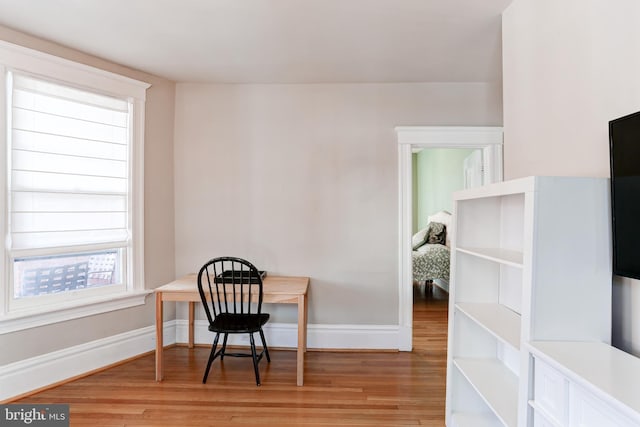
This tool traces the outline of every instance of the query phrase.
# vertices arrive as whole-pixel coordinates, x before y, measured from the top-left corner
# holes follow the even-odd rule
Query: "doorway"
[[[501,127],[400,127],[396,128],[398,143],[399,199],[399,349],[403,351],[412,351],[413,315],[413,289],[411,245],[411,240],[413,228],[413,177],[412,152],[417,149],[424,148],[463,148],[480,149],[482,153],[482,183],[485,184],[502,181],[502,144],[503,140]]]
[[[449,268],[449,259],[450,233],[446,233],[446,239],[439,242],[442,246],[425,245],[419,241],[432,222],[444,224],[446,232],[451,228],[451,214],[453,210],[452,194],[457,191],[482,185],[482,153],[480,149],[460,148],[413,148],[412,153],[412,260],[413,282],[422,285],[429,281],[428,289],[432,289],[431,282],[448,292]]]

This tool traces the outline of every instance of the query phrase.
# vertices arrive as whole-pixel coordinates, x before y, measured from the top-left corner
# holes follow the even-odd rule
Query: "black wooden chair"
[[[258,364],[264,355],[269,363],[270,357],[262,328],[269,319],[269,314],[261,312],[263,296],[263,288],[262,273],[252,264],[244,259],[232,257],[218,257],[207,262],[200,270],[198,276],[198,288],[209,324],[208,329],[216,334],[213,343],[202,383],[206,382],[212,363],[219,355],[221,360],[226,356],[252,357],[257,385],[261,385]],[[227,339],[229,334],[249,334],[251,353],[232,353],[226,352]],[[262,351],[257,355],[253,333],[259,332],[262,343]],[[221,349],[217,350],[220,334],[224,335]]]

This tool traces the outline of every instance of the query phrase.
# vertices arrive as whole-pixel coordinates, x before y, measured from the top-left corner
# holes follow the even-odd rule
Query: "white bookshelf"
[[[511,250],[499,248],[468,248],[460,247],[456,249],[461,253],[465,253],[499,263],[512,266],[518,268],[522,268],[523,264],[523,255],[521,251]]]
[[[484,328],[488,333],[493,335],[506,344],[518,350],[520,346],[521,315],[501,304],[479,303],[457,303],[456,309]]]
[[[534,340],[552,341],[559,340],[609,342],[611,325],[610,208],[608,179],[561,177],[529,177],[454,193],[451,267],[446,422],[448,427],[485,426],[532,427],[534,408],[529,403],[530,391],[533,386],[533,358],[526,344]]]
[[[475,415],[459,414],[453,414],[451,421],[453,427],[498,427],[502,424],[497,424],[495,420],[490,416]]]
[[[516,425],[517,419],[517,405],[518,377],[500,362],[494,359],[458,358],[454,358],[454,365],[457,369],[467,380],[478,393],[492,411],[503,425]]]

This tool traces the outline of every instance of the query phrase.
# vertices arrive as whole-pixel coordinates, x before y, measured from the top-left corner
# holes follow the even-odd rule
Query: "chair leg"
[[[261,328],[259,331],[262,342],[263,347],[266,358],[269,363],[270,363],[270,358],[267,345],[266,342],[263,331]]]
[[[224,335],[222,347],[220,355],[221,361],[225,358],[224,357],[226,349],[228,334],[229,333],[225,333]]]
[[[215,357],[216,350],[219,338],[220,333],[216,333],[216,335],[213,342],[211,352],[208,361],[207,365],[202,382],[206,383],[210,368]]]
[[[256,380],[256,385],[259,386],[261,385],[259,372],[258,365],[258,361],[256,353],[255,343],[253,335],[253,333],[250,333],[250,340],[252,356],[253,361]]]

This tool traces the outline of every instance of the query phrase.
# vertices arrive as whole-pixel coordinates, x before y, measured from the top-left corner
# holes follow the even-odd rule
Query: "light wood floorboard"
[[[161,383],[154,382],[154,355],[150,354],[120,365],[22,399],[24,403],[69,403],[71,426],[258,426],[421,426],[444,427],[444,415],[447,325],[447,295],[436,287],[432,293],[422,287],[414,287],[414,352],[308,352],[306,357],[305,386],[296,388],[296,352],[272,350],[272,363],[260,362],[262,386],[256,388],[250,359],[227,357],[222,364],[216,359],[206,385],[201,380],[209,349],[200,346],[191,350],[185,347],[173,347],[165,351],[165,380]]]

